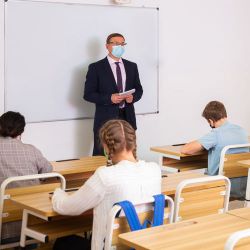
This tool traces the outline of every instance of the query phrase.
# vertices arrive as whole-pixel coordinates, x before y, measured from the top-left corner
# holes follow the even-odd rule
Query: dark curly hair
[[[136,136],[135,131],[129,123],[123,120],[109,120],[102,126],[99,132],[100,143],[103,145],[104,143],[108,148],[109,152],[107,165],[113,165],[112,163],[112,159],[114,155],[121,152],[125,149],[128,151],[132,151],[135,158],[136,160],[136,151],[137,147],[136,142]]]
[[[0,117],[0,136],[5,137],[10,137],[14,138],[22,134],[24,130],[25,125],[26,125],[24,116],[22,115],[18,112],[9,111],[5,113]]]

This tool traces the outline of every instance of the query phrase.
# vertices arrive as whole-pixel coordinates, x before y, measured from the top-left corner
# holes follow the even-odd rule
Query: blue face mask
[[[114,57],[121,58],[121,57],[125,51],[124,46],[118,45],[116,45],[112,47],[112,52],[111,52]]]

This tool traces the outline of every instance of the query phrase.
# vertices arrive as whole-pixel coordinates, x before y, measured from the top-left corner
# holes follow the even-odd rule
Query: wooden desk
[[[23,216],[21,238],[21,246],[25,246],[25,239],[27,235],[41,242],[47,242],[52,239],[63,236],[67,235],[76,234],[81,232],[87,231],[92,229],[93,214],[92,210],[86,211],[83,215],[79,216],[62,216],[57,213],[53,210],[49,192],[41,192],[43,193],[38,193],[23,195],[12,196],[10,200],[23,209]],[[28,223],[30,217],[39,221],[41,223],[30,224]]]
[[[174,196],[175,194],[176,188],[179,183],[184,180],[194,178],[198,178],[208,176],[203,174],[191,171],[183,171],[185,172],[171,173],[167,174],[167,177],[163,177],[162,180],[162,193],[166,194],[164,195]],[[214,184],[210,184],[209,183],[205,184],[198,184],[190,186],[189,186],[185,189],[186,191],[199,190],[204,188],[205,187],[209,188],[210,187],[214,186]]]
[[[106,158],[103,156],[91,156],[87,157],[83,157],[78,160],[63,161],[57,162],[56,161],[52,162],[51,163],[53,167],[53,171],[62,174],[65,178],[67,182],[67,188],[69,187],[73,187],[80,186],[95,172],[98,167],[107,165],[106,164]]]
[[[159,154],[159,163],[163,170],[170,170],[170,171],[174,169],[179,172],[182,171],[193,170],[191,169],[207,168],[207,151],[204,150],[193,155],[188,155],[182,154],[181,155],[180,150],[182,146],[173,146],[170,145],[166,146],[161,146],[151,147],[150,150]]]
[[[38,193],[22,195],[12,196],[11,199],[14,202],[19,206],[23,208],[23,209],[27,209],[42,216],[47,217],[54,217],[59,215],[54,211],[53,210],[49,192],[40,192],[42,193]]]
[[[246,197],[245,197],[247,202],[247,206],[250,206],[250,159],[248,160],[238,161],[238,165],[245,168],[248,168],[248,175],[247,184],[246,193]]]
[[[138,231],[123,234],[119,235],[119,241],[123,244],[136,249],[137,250],[163,250],[167,249],[176,250],[199,250],[201,249],[218,250],[224,249],[224,245],[228,237],[233,233],[240,230],[246,229],[250,227],[250,221],[228,214],[218,214],[198,218],[173,224],[170,224]],[[245,250],[250,249],[250,239],[245,240],[241,240],[236,249]]]
[[[241,218],[245,219],[250,221],[250,208],[248,207],[244,208],[241,208],[228,211],[227,213]]]

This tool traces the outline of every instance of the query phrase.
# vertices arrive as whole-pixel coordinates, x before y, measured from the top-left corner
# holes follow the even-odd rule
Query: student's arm
[[[181,148],[181,153],[185,154],[189,154],[191,155],[205,149],[208,150],[216,146],[217,144],[217,136],[216,132],[212,130],[212,131],[205,135],[199,139],[186,144]]]
[[[98,205],[102,201],[104,197],[105,191],[104,187],[97,173],[95,173],[80,189],[72,194],[68,194],[61,189],[56,189],[52,198],[53,209],[60,214],[65,215],[79,215],[84,212]]]
[[[204,150],[204,148],[199,141],[195,140],[197,141],[193,141],[186,144],[181,148],[181,153],[183,154],[187,154],[191,155],[200,151]]]

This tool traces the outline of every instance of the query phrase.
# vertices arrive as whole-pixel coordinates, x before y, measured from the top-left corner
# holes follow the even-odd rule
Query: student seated
[[[94,215],[91,250],[103,249],[108,215],[114,203],[124,200],[129,200],[132,202],[138,202],[147,199],[152,196],[161,192],[161,171],[159,166],[155,163],[147,163],[141,160],[137,160],[136,153],[136,138],[135,131],[130,124],[122,120],[110,120],[103,125],[99,133],[100,140],[108,159],[107,166],[100,167],[96,171],[80,189],[71,195],[69,195],[61,189],[56,189],[52,198],[53,207],[56,212],[65,215],[78,215],[89,209],[94,208]]]
[[[200,151],[204,149],[208,150],[208,165],[207,174],[212,175],[217,175],[219,168],[220,156],[222,149],[226,146],[236,144],[243,144],[248,143],[247,133],[244,129],[237,125],[228,122],[227,117],[227,112],[222,102],[216,101],[210,101],[206,106],[202,114],[203,117],[205,118],[212,129],[210,132],[199,139],[186,144],[181,148],[181,153],[186,154],[193,154]],[[231,178],[231,196],[238,198],[245,198],[246,183],[247,177],[241,177],[239,178]],[[227,153],[233,154],[231,153],[249,152],[248,148],[237,148],[233,149],[229,149]]]
[[[9,177],[51,172],[52,168],[51,164],[44,158],[39,150],[33,146],[28,144],[24,144],[21,140],[21,134],[23,133],[25,125],[25,118],[20,113],[10,111],[3,114],[0,118],[0,184]],[[12,242],[17,241],[20,235],[21,227],[21,223],[16,222],[3,223],[2,238],[2,243]],[[28,186],[32,185],[39,184],[39,180],[32,180],[30,181],[26,181],[16,182],[9,184],[7,188],[11,188],[23,186]]]

